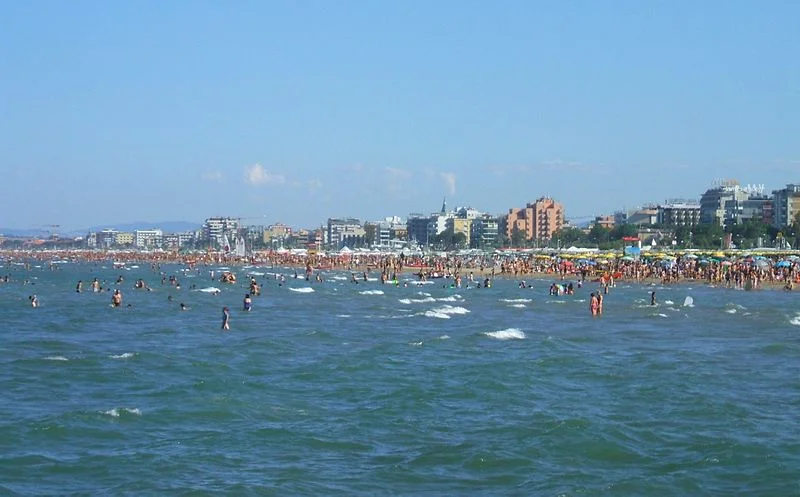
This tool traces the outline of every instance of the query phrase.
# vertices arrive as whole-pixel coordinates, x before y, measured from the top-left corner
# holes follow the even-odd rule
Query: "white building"
[[[134,233],[134,247],[141,249],[145,249],[160,248],[162,244],[163,234],[162,230],[158,229],[152,229],[150,230],[136,230]]]

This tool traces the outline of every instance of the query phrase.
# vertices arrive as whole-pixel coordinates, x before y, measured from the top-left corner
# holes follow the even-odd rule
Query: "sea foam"
[[[48,356],[44,358],[45,360],[58,361],[69,361],[69,359],[63,356],[59,356],[61,355],[57,356]]]
[[[135,354],[130,352],[127,352],[122,354],[116,355],[110,355],[109,357],[113,359],[126,359],[131,358],[135,356]]]
[[[312,293],[316,291],[313,288],[309,287],[301,287],[299,288],[290,288],[289,290],[294,292],[301,293]]]
[[[129,414],[132,415],[141,416],[141,411],[137,408],[114,408],[103,413],[110,416],[117,418],[123,415]]]
[[[488,337],[500,340],[525,339],[526,337],[525,333],[521,330],[516,328],[509,328],[507,329],[489,332],[484,332],[484,335],[488,336]]]
[[[359,292],[362,295],[384,295],[384,292],[381,290],[367,290]]]

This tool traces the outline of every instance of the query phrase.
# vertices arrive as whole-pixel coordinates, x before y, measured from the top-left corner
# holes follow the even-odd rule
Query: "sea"
[[[6,261],[0,269],[11,281],[0,284],[0,495],[488,495],[777,496],[800,495],[800,295],[796,292],[713,288],[701,283],[656,286],[620,281],[605,296],[602,316],[589,315],[589,293],[600,289],[589,281],[573,295],[549,296],[550,280],[495,279],[491,288],[477,288],[478,278],[455,289],[448,278],[419,283],[411,274],[390,285],[350,271],[322,271],[323,282],[309,281],[290,268],[209,266],[188,270],[178,265],[113,267],[111,262],[20,265]],[[241,307],[251,277],[263,286],[249,313]],[[122,307],[111,308],[111,291],[93,293],[89,283],[96,277],[105,289],[121,289]],[[238,276],[237,284],[221,284],[216,276],[228,269]],[[223,306],[230,307],[230,331],[221,330]],[[150,290],[133,287],[142,278]],[[39,307],[29,305],[35,293]]]

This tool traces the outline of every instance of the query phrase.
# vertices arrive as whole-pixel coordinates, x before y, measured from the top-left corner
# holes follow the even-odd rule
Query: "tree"
[[[581,229],[573,227],[571,228],[563,228],[557,231],[553,234],[553,238],[559,240],[562,246],[579,245],[585,244],[587,240],[586,235]]]
[[[511,243],[512,247],[517,247],[515,248],[524,247],[526,239],[524,231],[520,230],[518,226],[514,226],[511,237]]]
[[[604,244],[608,242],[611,238],[611,229],[605,228],[599,224],[594,224],[590,230],[588,237],[589,241],[598,244]]]

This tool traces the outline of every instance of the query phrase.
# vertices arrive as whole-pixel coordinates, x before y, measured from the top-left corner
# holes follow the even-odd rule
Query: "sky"
[[[141,0],[134,2],[36,0],[0,0],[0,227],[33,228],[56,224],[66,229],[139,221],[201,221],[214,215],[241,217],[246,224],[284,223],[297,227],[318,227],[330,217],[355,217],[365,220],[438,211],[445,196],[449,207],[468,206],[497,215],[547,195],[564,204],[567,218],[578,219],[672,198],[696,199],[719,178],[766,185],[768,192],[800,180],[800,1],[674,0],[537,0],[269,1]]]

